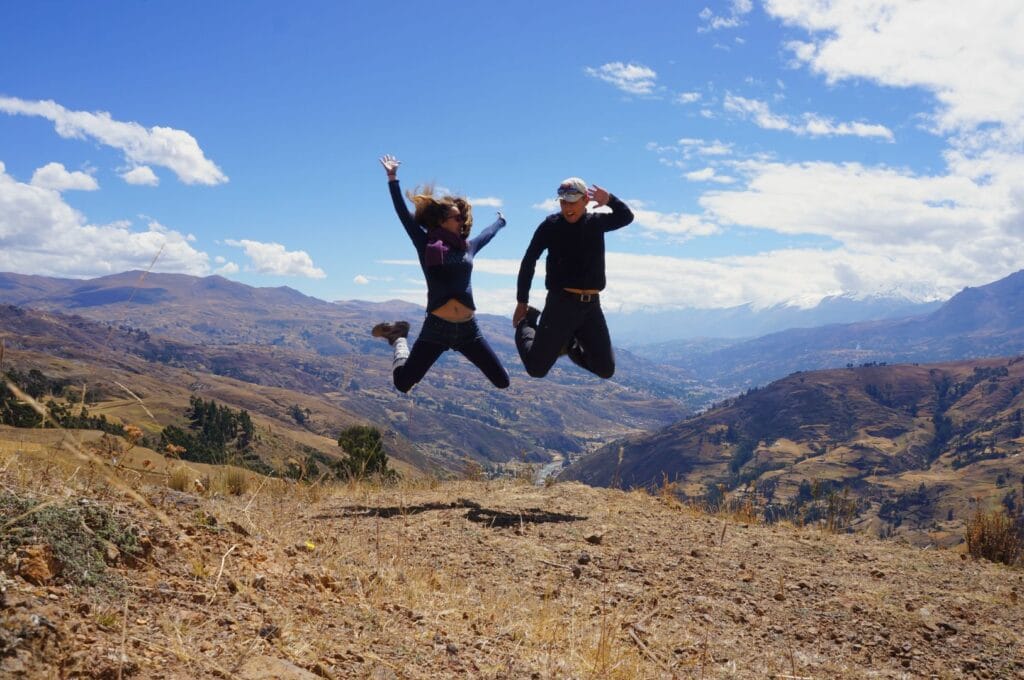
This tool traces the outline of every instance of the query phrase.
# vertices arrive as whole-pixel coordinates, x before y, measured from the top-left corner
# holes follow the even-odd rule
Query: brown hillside
[[[1006,678],[1024,675],[1024,573],[943,550],[923,550],[861,536],[741,522],[694,512],[669,499],[567,483],[542,488],[511,482],[465,482],[384,489],[361,485],[322,488],[275,482],[251,485],[238,496],[173,492],[103,463],[91,468],[9,444],[0,445],[0,506],[5,554],[0,564],[0,674],[13,678],[485,678]],[[153,508],[125,500],[120,486],[135,489]],[[81,568],[94,554],[99,561],[87,585]],[[55,559],[71,544],[81,549],[65,562]],[[51,501],[26,516],[25,503]],[[52,545],[55,527],[63,527],[59,545]]]
[[[389,433],[390,439],[404,441],[395,454],[419,465],[403,452],[414,448],[425,470],[459,470],[471,459],[493,467],[524,459],[540,462],[582,453],[617,437],[666,424],[688,412],[678,400],[656,396],[659,385],[668,384],[681,395],[689,389],[680,369],[670,369],[666,375],[626,353],[622,358],[625,383],[600,381],[565,361],[545,381],[527,378],[508,338],[512,330],[506,319],[487,331],[513,377],[511,389],[496,391],[470,362],[452,352],[444,356],[409,395],[399,393],[392,387],[389,347],[367,332],[379,315],[408,315],[412,305],[335,304],[303,298],[293,291],[266,290],[193,277],[164,275],[144,279],[145,289],[163,291],[147,304],[120,297],[100,296],[108,303],[74,309],[91,317],[0,305],[0,336],[9,348],[37,351],[89,366],[95,380],[101,380],[109,366],[142,373],[164,366],[295,392],[291,403],[319,411],[310,401],[322,402],[328,412],[342,410]],[[316,416],[305,423],[307,431],[334,438],[343,424]],[[151,323],[173,335],[164,337],[137,323]],[[345,346],[327,347],[317,339],[328,337]],[[189,296],[188,291],[198,286],[204,295]],[[198,318],[218,319],[216,328]],[[114,281],[125,285],[125,274]]]
[[[706,497],[710,487],[723,487],[735,497],[753,498],[767,512],[781,512],[797,498],[801,483],[816,485],[820,496],[844,492],[852,507],[849,526],[879,534],[902,533],[918,543],[956,543],[962,535],[963,523],[977,508],[1005,502],[1018,510],[1024,497],[1024,422],[1024,361],[1014,357],[929,365],[873,365],[856,368],[798,373],[731,400],[699,416],[646,435],[639,435],[610,445],[564,470],[563,477],[597,485],[654,486],[670,480],[687,497]]]

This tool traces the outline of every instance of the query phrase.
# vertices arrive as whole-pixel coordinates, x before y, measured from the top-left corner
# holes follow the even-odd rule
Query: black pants
[[[393,376],[395,387],[404,394],[420,381],[429,369],[446,350],[453,349],[463,354],[497,387],[503,389],[509,386],[509,377],[501,362],[483,336],[475,319],[458,323],[446,321],[432,314],[427,314],[422,329],[411,350],[408,358],[403,365],[394,367]]]
[[[536,329],[523,322],[516,329],[516,346],[528,374],[533,377],[545,377],[566,346],[575,339],[582,350],[582,356],[574,360],[585,369],[604,379],[611,378],[615,370],[614,356],[607,324],[596,295],[586,302],[581,301],[579,296],[560,291],[548,291],[544,308]]]

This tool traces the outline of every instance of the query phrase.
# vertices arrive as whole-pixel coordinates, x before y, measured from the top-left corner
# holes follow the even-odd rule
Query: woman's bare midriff
[[[444,304],[431,312],[434,315],[449,322],[458,323],[468,321],[474,317],[474,311],[460,302],[456,298],[451,298]]]

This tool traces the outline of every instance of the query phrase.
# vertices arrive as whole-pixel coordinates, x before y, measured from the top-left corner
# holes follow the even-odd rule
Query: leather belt
[[[599,302],[599,293],[578,289],[562,289],[562,294],[576,301],[584,303]]]

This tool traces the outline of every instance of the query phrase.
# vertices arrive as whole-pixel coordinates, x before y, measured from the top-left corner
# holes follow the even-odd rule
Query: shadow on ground
[[[427,503],[418,505],[378,507],[357,505],[341,507],[335,512],[317,515],[314,519],[334,519],[356,517],[365,517],[392,518],[398,516],[404,517],[431,511],[440,511],[456,509],[469,509],[465,516],[470,521],[498,528],[531,524],[560,523],[584,520],[588,517],[569,514],[545,511],[537,508],[533,508],[515,511],[506,511],[484,508],[477,502],[465,499],[459,499],[449,503]]]

